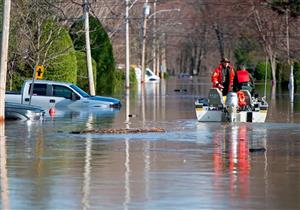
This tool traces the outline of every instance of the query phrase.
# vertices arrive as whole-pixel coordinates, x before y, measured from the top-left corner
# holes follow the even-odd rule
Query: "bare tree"
[[[278,35],[280,31],[280,24],[278,24],[278,20],[276,15],[268,8],[263,3],[262,5],[260,0],[260,2],[256,1],[252,1],[252,6],[253,16],[255,23],[257,33],[258,32],[261,44],[262,44],[271,64],[271,67],[273,84],[275,87],[277,82],[276,75],[276,58],[277,60],[278,53],[277,49],[279,48],[280,40],[280,36],[278,36]]]
[[[16,72],[16,67],[21,63],[25,63],[25,65],[31,69],[29,72],[24,72],[21,74],[30,75],[37,65],[45,65],[58,57],[68,53],[69,49],[63,49],[54,53],[49,51],[55,40],[60,38],[60,33],[62,28],[60,24],[54,24],[58,22],[57,13],[54,11],[58,9],[52,1],[52,3],[42,0],[35,1],[18,1],[13,4],[14,13],[12,15],[12,42],[11,46],[9,75],[21,72]],[[28,71],[28,68],[22,68],[26,71]],[[45,34],[46,27],[47,29]]]

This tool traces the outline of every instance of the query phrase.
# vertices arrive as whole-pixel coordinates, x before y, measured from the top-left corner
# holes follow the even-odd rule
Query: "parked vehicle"
[[[39,120],[43,118],[45,114],[45,110],[39,107],[30,105],[20,104],[16,103],[6,102],[5,105],[5,120]]]
[[[178,74],[178,78],[183,79],[188,78],[186,79],[191,79],[194,77],[188,73],[182,72]]]
[[[88,109],[111,108],[120,108],[121,104],[120,100],[111,97],[95,96],[91,96],[77,86],[73,84],[69,83],[52,81],[42,80],[35,80],[33,87],[33,93],[31,99],[31,105],[39,106],[47,110],[53,107],[57,109],[61,108],[78,109]],[[22,104],[29,104],[30,98],[30,91],[32,84],[32,80],[26,80],[23,85],[20,93],[12,92],[6,92],[5,102],[10,102]]]
[[[154,74],[154,73],[151,69],[147,68],[145,70],[145,82],[158,82],[160,81],[160,77]],[[136,77],[138,82],[140,83],[142,75],[141,70],[140,68],[136,67],[135,70]]]

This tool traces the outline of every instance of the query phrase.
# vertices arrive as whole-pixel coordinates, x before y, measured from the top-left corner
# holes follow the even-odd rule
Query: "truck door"
[[[55,101],[55,107],[60,108],[79,108],[81,105],[80,100],[74,100],[74,97],[80,99],[80,98],[74,91],[67,87],[62,85],[52,85],[53,91],[53,98]]]
[[[47,95],[47,84],[41,84],[35,83],[37,84],[34,84],[33,94],[31,98],[31,105],[34,105],[39,106],[45,109],[46,109],[50,108],[48,106],[49,97]],[[28,89],[28,93],[24,94],[27,96],[24,98],[23,97],[24,102],[22,103],[27,104],[29,104],[30,98],[30,90],[32,86],[30,83],[30,87]]]

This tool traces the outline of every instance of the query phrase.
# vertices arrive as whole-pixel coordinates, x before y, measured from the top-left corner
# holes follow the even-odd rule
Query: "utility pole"
[[[90,95],[94,96],[95,94],[95,87],[94,82],[92,65],[91,52],[90,44],[89,27],[89,4],[88,0],[83,0],[83,9],[85,24],[84,22],[85,29],[85,33],[86,49],[87,67],[88,71],[89,85]]]
[[[143,29],[143,33],[142,52],[142,57],[141,61],[142,75],[141,82],[144,83],[145,75],[145,62],[146,44],[146,38],[147,24],[147,20],[151,18],[152,17],[156,17],[156,14],[159,13],[176,11],[180,12],[180,9],[167,9],[156,11],[154,11],[150,16],[150,6],[148,6],[148,0],[145,0],[144,9],[144,18]],[[155,55],[156,59],[155,63],[157,63],[156,67],[157,71],[158,73],[159,71],[159,66],[157,69],[157,65],[158,67],[160,62],[159,60],[159,56],[157,56],[158,48],[159,48],[158,43],[156,40],[156,47],[155,45],[156,50],[154,51],[156,51]],[[156,22],[156,18],[154,18],[155,20]],[[156,0],[154,1],[156,2]],[[155,4],[156,7],[156,3]],[[156,32],[156,29],[155,30]]]
[[[144,18],[143,25],[143,36],[142,47],[142,51],[141,68],[141,75],[142,73],[141,83],[144,83],[145,79],[145,60],[146,44],[146,37],[147,23],[148,17],[150,13],[150,6],[148,4],[148,0],[145,0],[144,8],[143,13]]]
[[[157,47],[156,49],[157,44],[156,31],[157,33],[156,28],[156,6],[157,0],[154,0],[153,7],[153,15],[154,13],[153,20],[153,50],[152,54],[153,52],[152,58],[153,56],[153,72],[157,75],[158,75],[157,64],[157,59],[156,61],[157,55]]]
[[[129,41],[129,0],[125,0],[126,4],[126,14],[125,12],[126,16],[126,83],[125,87],[126,89],[130,88],[130,62],[129,57],[130,59]]]
[[[9,42],[8,44],[9,38],[9,34],[10,18],[11,0],[4,0],[3,17],[2,35],[1,50],[0,74],[0,123],[4,123],[3,122],[5,118],[5,96],[6,86],[7,66],[8,54],[8,50]]]

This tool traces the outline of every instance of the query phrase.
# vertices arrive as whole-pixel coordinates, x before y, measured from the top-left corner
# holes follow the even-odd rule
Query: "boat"
[[[256,122],[261,123],[265,122],[267,116],[268,108],[268,104],[265,97],[252,96],[248,90],[241,90],[237,93],[233,92],[229,92],[226,97],[223,97],[222,93],[218,88],[213,88],[209,90],[208,98],[200,98],[195,101],[195,109],[197,118],[199,122]]]
[[[40,107],[31,105],[28,105],[10,102],[5,102],[5,120],[23,120],[21,121],[30,120],[39,120],[43,118],[45,114],[45,110]]]

